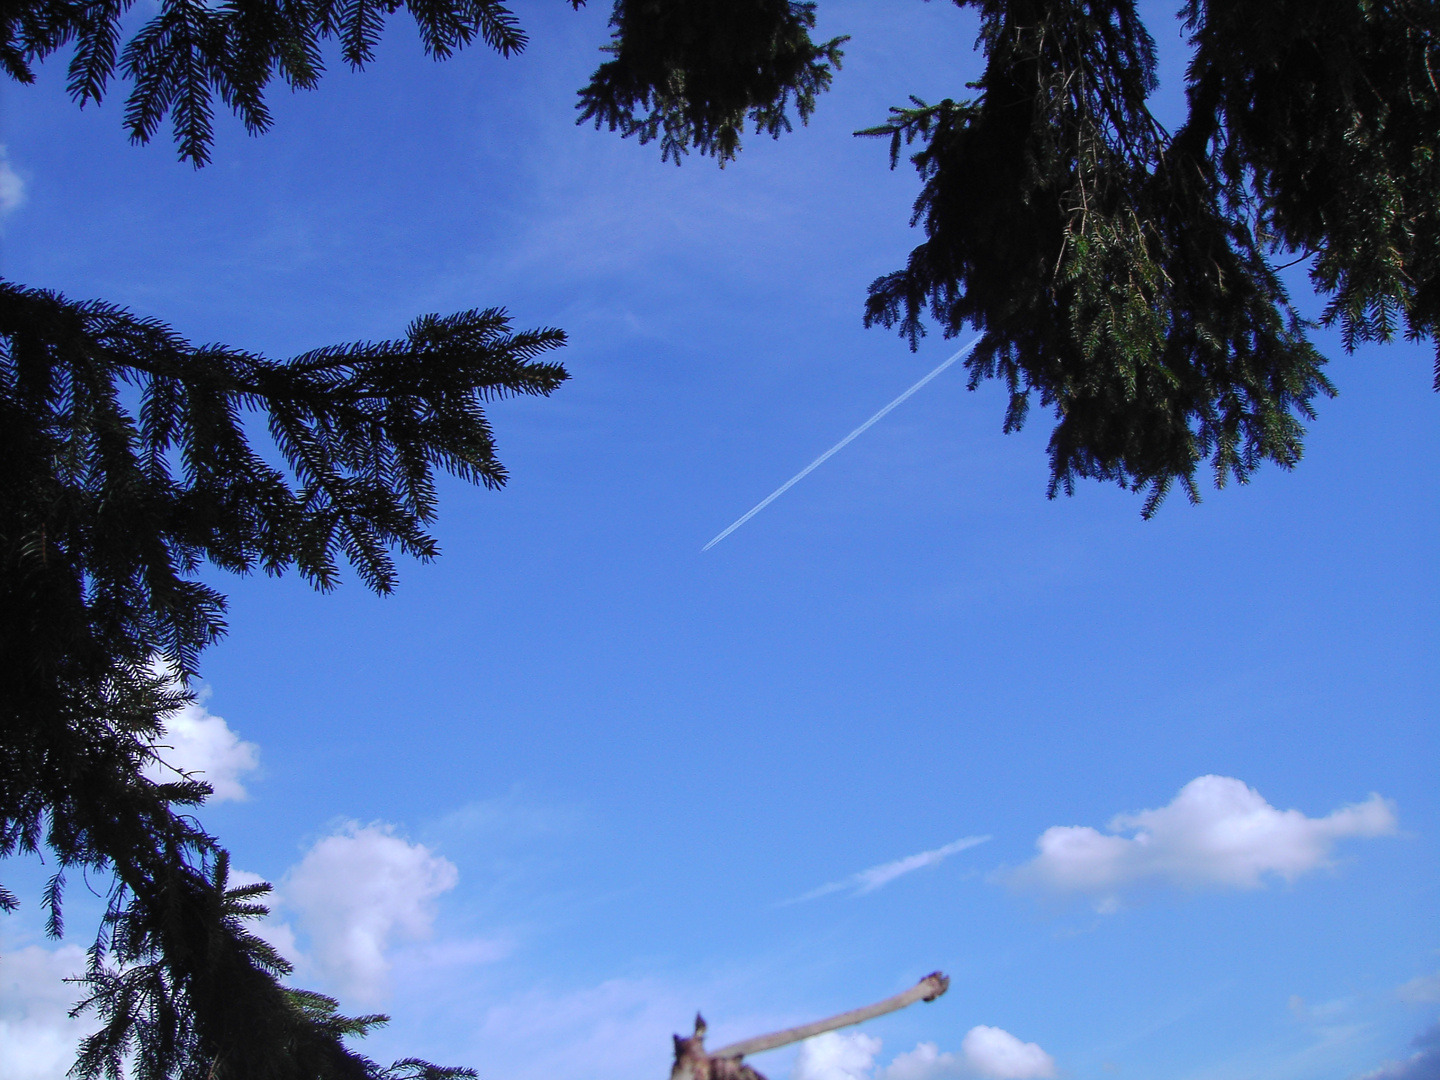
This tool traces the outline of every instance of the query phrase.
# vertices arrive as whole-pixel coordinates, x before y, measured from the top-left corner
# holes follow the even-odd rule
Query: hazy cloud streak
[[[1415,1051],[1412,1055],[1401,1061],[1390,1062],[1383,1066],[1362,1076],[1359,1080],[1440,1080],[1440,1021],[1423,1031],[1411,1041]]]
[[[26,196],[24,181],[10,166],[5,145],[0,143],[0,216],[4,216],[17,209],[24,204]]]
[[[842,890],[851,889],[856,896],[875,891],[901,876],[938,863],[956,853],[986,842],[991,839],[990,835],[965,837],[939,848],[909,856],[860,871],[842,880],[829,883],[801,896],[784,902],[788,904],[804,902]]]

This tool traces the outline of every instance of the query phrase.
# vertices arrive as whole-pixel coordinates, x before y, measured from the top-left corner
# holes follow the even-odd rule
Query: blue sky
[[[395,1016],[366,1052],[471,1064],[488,1080],[664,1076],[670,1039],[701,1008],[721,1042],[863,1004],[941,968],[954,979],[948,995],[842,1037],[754,1059],[773,1080],[938,1080],[942,1077],[1350,1078],[1434,1076],[1440,996],[1440,800],[1437,796],[1437,411],[1429,343],[1343,352],[1323,333],[1340,397],[1321,404],[1302,465],[1140,519],[1140,498],[1099,484],[1047,502],[1043,416],[1021,435],[1000,434],[1003,395],[950,369],[709,553],[709,539],[955,349],[934,335],[913,355],[897,337],[859,325],[865,287],[909,252],[913,173],[887,170],[884,145],[850,137],[907,96],[958,96],[978,70],[972,17],[946,4],[825,2],[818,32],[852,34],[844,68],[810,126],[776,142],[751,137],[733,167],[661,165],[658,150],[573,125],[573,103],[605,40],[605,5],[521,4],[532,45],[511,61],[477,50],[434,65],[398,19],[366,74],[335,68],[314,93],[274,95],[275,131],[254,140],[227,118],[207,170],[177,164],[169,144],[127,145],[118,98],[81,112],[64,97],[62,65],[49,64],[35,87],[1,86],[8,186],[2,270],[12,280],[121,303],[191,336],[283,356],[333,341],[397,336],[415,314],[503,304],[521,326],[563,326],[572,378],[551,400],[504,402],[490,410],[512,482],[499,494],[445,484],[437,564],[405,566],[400,592],[381,601],[352,582],[324,597],[294,579],[228,579],[232,632],[203,662],[210,697],[176,727],[229,788],[203,815],[245,871],[278,883],[272,933],[298,959],[300,983]],[[68,1066],[62,1005],[94,905],[73,887],[70,939],[47,943],[37,914],[41,866],[8,866],[26,906],[0,924],[0,1073],[51,1080]],[[1166,8],[1154,8],[1166,76],[1157,109],[1173,117],[1184,46]],[[1217,855],[1215,836],[1248,836]]]

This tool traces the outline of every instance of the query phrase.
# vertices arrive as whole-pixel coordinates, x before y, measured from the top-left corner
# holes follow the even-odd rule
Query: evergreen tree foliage
[[[1146,106],[1155,85],[1155,46],[1132,0],[955,0],[979,14],[985,68],[970,97],[894,108],[888,122],[857,134],[889,139],[892,168],[906,148],[923,184],[911,218],[926,234],[904,268],[871,284],[865,323],[897,328],[915,345],[931,320],[949,337],[973,325],[984,337],[968,361],[972,387],[998,377],[1010,391],[1004,429],[1022,427],[1034,401],[1053,411],[1050,494],[1073,491],[1078,478],[1099,478],[1147,492],[1143,512],[1148,517],[1177,483],[1198,501],[1200,471],[1207,463],[1217,484],[1246,479],[1267,460],[1288,469],[1298,462],[1315,400],[1335,392],[1279,272],[1308,259],[1311,285],[1329,300],[1320,322],[1341,327],[1343,342],[1435,339],[1440,312],[1440,7],[1431,0],[1188,0],[1182,10],[1195,52],[1187,76],[1188,118],[1176,133],[1165,131]],[[661,143],[662,157],[677,161],[692,146],[725,162],[734,156],[744,118],[772,136],[790,128],[782,110],[792,92],[803,121],[830,80],[844,38],[813,44],[811,5],[694,0],[618,0],[611,55],[581,94],[582,119]]]
[[[77,1077],[117,1077],[128,1059],[140,1078],[437,1080],[469,1074],[407,1059],[384,1070],[345,1045],[384,1019],[341,1017],[333,1000],[283,986],[288,963],[249,931],[267,886],[228,887],[228,855],[192,816],[210,789],[192,778],[148,780],[167,717],[183,704],[202,649],[224,632],[224,596],[196,578],[204,564],[239,573],[295,570],[321,590],[334,587],[344,560],[376,592],[395,587],[393,550],[432,559],[436,471],[494,488],[506,480],[482,406],[498,396],[553,392],[566,372],[541,356],[564,341],[559,331],[514,332],[499,309],[417,319],[401,340],[336,346],[281,362],[221,346],[193,346],[161,323],[0,281],[0,749],[0,856],[48,851],[59,865],[42,901],[60,935],[66,871],[101,871],[114,883],[78,1008],[100,1020],[76,1064]],[[1188,118],[1171,134],[1146,109],[1155,85],[1155,47],[1131,0],[955,0],[979,13],[985,69],[968,97],[910,104],[861,134],[888,139],[892,168],[906,152],[922,183],[912,220],[925,234],[904,268],[872,284],[864,318],[918,340],[931,322],[950,336],[974,325],[985,335],[968,362],[972,386],[996,377],[1009,389],[1006,429],[1023,425],[1034,400],[1056,416],[1049,447],[1052,495],[1093,477],[1145,491],[1147,516],[1177,483],[1195,500],[1202,468],[1242,482],[1265,462],[1294,466],[1316,399],[1334,392],[1276,264],[1303,260],[1345,342],[1435,339],[1440,317],[1440,5],[1428,0],[1185,0],[1193,57],[1187,76]],[[69,91],[78,104],[101,101],[116,79],[130,84],[124,122],[134,142],[149,142],[169,118],[181,160],[207,162],[217,99],[255,135],[268,129],[267,88],[316,86],[327,44],[353,69],[367,65],[388,18],[406,8],[429,55],[441,60],[477,40],[510,57],[527,44],[514,12],[498,0],[167,0],[141,17],[130,0],[0,0],[0,64],[13,80],[33,82],[35,63],[69,48]],[[809,118],[840,63],[843,38],[814,42],[815,5],[795,0],[614,0],[606,57],[578,98],[579,121],[659,144],[663,161],[695,150],[724,164],[737,155],[745,125],[774,138]],[[0,910],[19,901],[0,887]]]
[[[343,557],[377,593],[394,586],[393,547],[426,561],[438,552],[424,527],[434,519],[436,471],[495,488],[506,481],[482,405],[501,396],[549,394],[567,377],[562,367],[541,358],[565,340],[558,330],[514,332],[503,312],[491,310],[417,319],[402,340],[328,347],[281,362],[216,346],[194,347],[163,325],[114,308],[0,283],[0,595],[0,856],[49,851],[59,866],[44,896],[52,935],[60,935],[66,871],[106,871],[114,881],[103,929],[90,954],[83,1007],[102,1022],[82,1048],[77,1076],[119,1078],[122,1060],[133,1054],[136,1080],[183,1078],[456,1077],[469,1074],[412,1061],[384,1070],[344,1046],[384,1019],[338,1017],[333,1002],[281,986],[289,964],[244,927],[268,886],[227,888],[227,855],[188,813],[210,790],[190,776],[159,784],[145,774],[159,758],[165,719],[189,699],[170,673],[194,674],[199,652],[223,633],[224,597],[193,576],[203,563],[239,573],[295,569],[322,590],[334,587]],[[263,423],[283,465],[252,446],[250,429]],[[0,889],[0,906],[10,910],[18,900]]]
[[[1277,261],[1308,260],[1312,286],[1329,299],[1321,322],[1340,325],[1347,349],[1367,340],[1434,338],[1440,315],[1440,164],[1440,9],[1430,0],[1185,0],[1194,55],[1187,77],[1189,116],[1177,133],[1165,132],[1145,107],[1154,86],[1155,47],[1131,0],[955,0],[980,14],[985,69],[970,98],[895,108],[888,122],[861,133],[889,138],[893,166],[907,146],[922,183],[913,219],[927,234],[904,267],[872,284],[865,321],[897,328],[915,344],[931,320],[949,336],[973,324],[985,337],[968,363],[973,384],[999,377],[1010,391],[1005,429],[1022,426],[1034,401],[1052,410],[1051,495],[1088,476],[1147,490],[1148,515],[1177,482],[1196,500],[1200,468],[1208,462],[1217,483],[1247,479],[1261,463],[1296,464],[1315,399],[1335,392],[1281,279]],[[399,0],[232,0],[219,4],[169,0],[121,46],[126,0],[18,0],[0,7],[0,60],[13,77],[28,82],[33,62],[73,43],[69,89],[80,103],[101,98],[116,72],[133,84],[125,118],[134,139],[146,142],[170,114],[182,159],[205,162],[216,95],[256,133],[269,126],[263,92],[275,77],[297,89],[316,85],[324,42],[335,39],[347,64],[362,68]],[[815,4],[793,0],[614,0],[608,55],[579,95],[580,120],[661,144],[662,159],[678,161],[692,148],[725,164],[736,156],[745,124],[775,137],[808,119],[839,65],[844,37],[814,42]],[[510,56],[527,43],[512,11],[497,0],[405,0],[428,53],[440,59],[478,38]]]
[[[791,98],[803,124],[814,111],[816,95],[830,87],[833,68],[840,67],[842,36],[817,45],[808,35],[815,24],[814,4],[782,0],[616,0],[611,22],[614,37],[605,50],[615,58],[602,64],[581,94],[579,124],[590,120],[645,143],[660,138],[663,159],[679,163],[691,146],[723,164],[735,158],[747,117],[756,131],[776,137],[793,129],[789,117]]]
[[[956,0],[979,11],[986,66],[971,98],[893,109],[890,122],[859,134],[889,138],[892,167],[906,146],[923,183],[912,220],[927,234],[903,268],[871,285],[866,323],[897,327],[915,343],[928,315],[950,336],[971,324],[985,335],[968,362],[972,384],[1002,378],[1010,393],[1005,429],[1019,428],[1034,396],[1057,417],[1050,441],[1051,494],[1090,476],[1149,491],[1143,512],[1150,514],[1177,481],[1198,500],[1197,471],[1207,459],[1217,484],[1245,479],[1266,460],[1288,468],[1298,462],[1314,398],[1334,392],[1271,258],[1309,259],[1312,285],[1331,298],[1322,321],[1341,324],[1347,348],[1363,340],[1435,337],[1440,243],[1440,86],[1440,7],[1429,0],[1189,0],[1184,10],[1195,53],[1187,75],[1188,118],[1173,136],[1152,118],[1145,101],[1155,86],[1155,47],[1130,0]]]
[[[414,20],[427,55],[443,60],[478,38],[504,56],[522,51],[527,40],[511,10],[497,0],[238,0],[214,4],[199,0],[162,0],[159,12],[144,22],[121,48],[122,25],[135,0],[10,0],[0,6],[0,66],[22,84],[34,81],[33,64],[66,46],[74,46],[68,68],[68,92],[81,105],[102,100],[117,72],[132,84],[123,120],[134,142],[147,143],[170,115],[180,158],[202,166],[209,158],[215,97],[237,114],[252,135],[266,131],[272,122],[263,97],[270,82],[277,78],[294,90],[312,89],[323,73],[322,45],[338,40],[344,62],[357,71],[370,61],[387,18],[404,6]]]

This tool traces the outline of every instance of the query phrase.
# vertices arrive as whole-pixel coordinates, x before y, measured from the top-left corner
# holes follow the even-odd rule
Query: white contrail
[[[780,906],[802,903],[842,890],[852,890],[852,895],[862,895],[879,889],[901,876],[938,863],[956,853],[989,841],[993,837],[986,835],[966,837],[939,848],[903,858],[858,872],[840,881],[829,883],[798,897],[781,902]]]
[[[962,347],[933,370],[880,410],[724,530],[702,548],[702,552],[707,551],[747,522],[772,502],[899,405],[958,360],[970,352],[981,340],[982,334]]]

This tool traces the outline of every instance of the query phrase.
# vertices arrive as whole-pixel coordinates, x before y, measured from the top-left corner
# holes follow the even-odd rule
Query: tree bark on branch
[[[703,1046],[707,1027],[703,1017],[697,1013],[694,1033],[690,1038],[674,1035],[675,1059],[670,1080],[764,1080],[763,1076],[742,1061],[745,1056],[777,1048],[833,1030],[854,1025],[904,1008],[918,1001],[932,1001],[945,993],[949,985],[949,977],[939,972],[932,972],[909,990],[868,1006],[852,1010],[821,1020],[733,1043],[708,1054]]]

